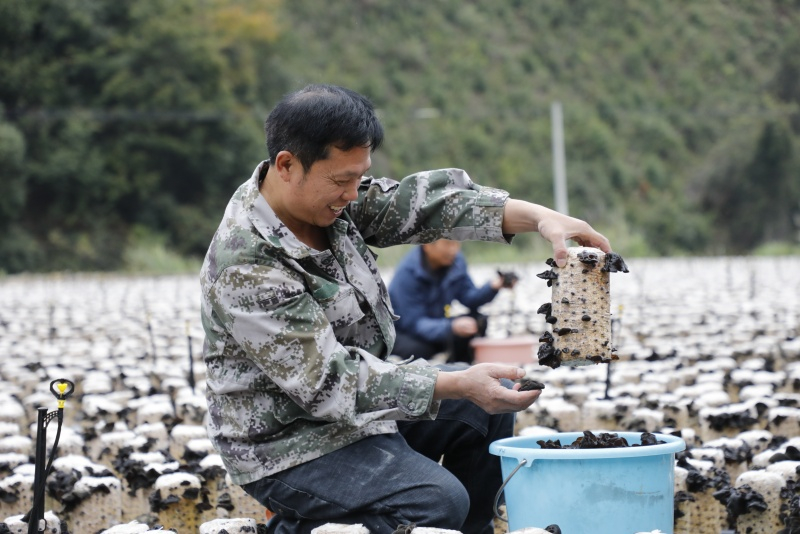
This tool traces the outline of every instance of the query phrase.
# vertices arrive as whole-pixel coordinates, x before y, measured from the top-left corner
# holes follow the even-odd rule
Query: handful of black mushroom
[[[545,385],[541,382],[532,379],[524,378],[519,381],[521,385],[519,391],[541,390],[545,389]]]

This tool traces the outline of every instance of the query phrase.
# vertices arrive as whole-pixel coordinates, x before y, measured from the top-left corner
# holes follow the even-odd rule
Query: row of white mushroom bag
[[[613,278],[614,292],[596,292],[606,300],[575,297],[567,285],[546,287],[536,276],[522,277],[513,292],[502,292],[486,311],[497,319],[513,295],[518,314],[537,318],[536,328],[571,328],[564,336],[550,331],[561,355],[576,356],[580,364],[540,365],[535,353],[525,367],[528,377],[547,385],[538,402],[517,417],[517,432],[630,431],[678,433],[689,447],[676,465],[676,532],[707,532],[735,528],[785,529],[797,516],[795,483],[800,431],[800,344],[799,332],[800,258],[723,258],[719,259],[633,260],[629,274]],[[77,389],[67,403],[54,472],[48,480],[47,510],[75,532],[124,527],[137,520],[136,528],[197,529],[214,520],[247,519],[264,524],[266,511],[230,482],[206,436],[203,364],[193,366],[194,387],[189,383],[188,337],[194,354],[201,354],[202,330],[195,319],[186,336],[186,321],[198,316],[195,277],[144,278],[65,276],[56,278],[10,277],[0,280],[0,324],[0,499],[0,520],[24,514],[30,508],[37,407],[55,408],[56,402],[47,386],[55,378],[68,377]],[[606,259],[599,255],[593,269],[575,255],[574,276],[602,274]],[[622,323],[618,331],[604,327],[603,313],[587,303],[615,312],[610,318]],[[549,299],[558,322],[550,324],[535,307]],[[48,451],[54,436],[52,427],[47,433]],[[611,364],[593,365],[595,355]],[[559,284],[569,278],[559,271]]]

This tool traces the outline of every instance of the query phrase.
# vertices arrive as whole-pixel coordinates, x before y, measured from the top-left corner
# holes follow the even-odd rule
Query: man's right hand
[[[455,318],[451,322],[451,328],[454,334],[460,337],[468,337],[473,336],[478,333],[478,325],[475,318],[468,316],[460,316]]]

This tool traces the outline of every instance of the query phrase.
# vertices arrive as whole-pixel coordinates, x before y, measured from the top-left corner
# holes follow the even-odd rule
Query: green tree
[[[800,134],[800,35],[795,34],[788,41],[785,47],[780,55],[780,59],[776,74],[772,84],[774,93],[780,101],[792,105],[791,118],[791,122],[793,129],[796,134]]]
[[[20,213],[25,201],[25,177],[23,164],[25,151],[25,141],[22,133],[13,125],[6,122],[0,122],[0,232],[6,229],[11,221],[15,219]]]
[[[10,264],[0,256],[0,268],[8,271],[60,269],[119,269],[131,229],[140,225],[165,236],[171,249],[183,254],[202,254],[215,228],[217,218],[233,189],[243,180],[263,151],[259,131],[262,118],[252,113],[265,67],[261,57],[277,36],[270,1],[221,0],[199,3],[189,0],[135,0],[130,2],[66,0],[14,0],[2,3],[3,35],[0,39],[0,94],[9,124],[22,134],[26,149],[15,184],[24,183],[24,210],[16,223],[24,230],[37,263]],[[260,7],[253,18],[243,15]]]
[[[794,150],[789,128],[783,122],[769,121],[764,127],[758,140],[753,159],[746,171],[750,183],[755,185],[751,201],[753,206],[752,213],[759,219],[758,232],[744,245],[752,249],[763,241],[793,241],[795,231],[793,218],[800,210],[800,181],[794,159]]]
[[[755,138],[751,135],[741,137],[735,142],[728,145],[716,158],[722,158],[713,168],[707,180],[702,196],[702,205],[714,214],[715,232],[719,243],[728,251],[739,254],[745,253],[765,241],[794,241],[794,217],[800,205],[800,191],[789,128],[783,122],[769,121],[764,123],[759,134]]]

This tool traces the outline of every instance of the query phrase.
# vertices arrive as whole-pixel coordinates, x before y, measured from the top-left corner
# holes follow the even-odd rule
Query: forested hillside
[[[797,247],[800,217],[800,0],[615,1],[497,0],[282,0],[1,0],[0,17],[0,270],[11,272],[65,269],[120,269],[136,261],[132,252],[150,246],[188,257],[202,256],[230,194],[265,154],[261,125],[272,104],[284,93],[315,81],[345,85],[368,95],[379,106],[388,140],[374,158],[373,172],[398,178],[424,168],[454,166],[465,168],[480,183],[506,188],[517,196],[552,206],[551,102],[563,103],[570,211],[608,234],[621,254],[636,255],[747,253],[774,242]]]

